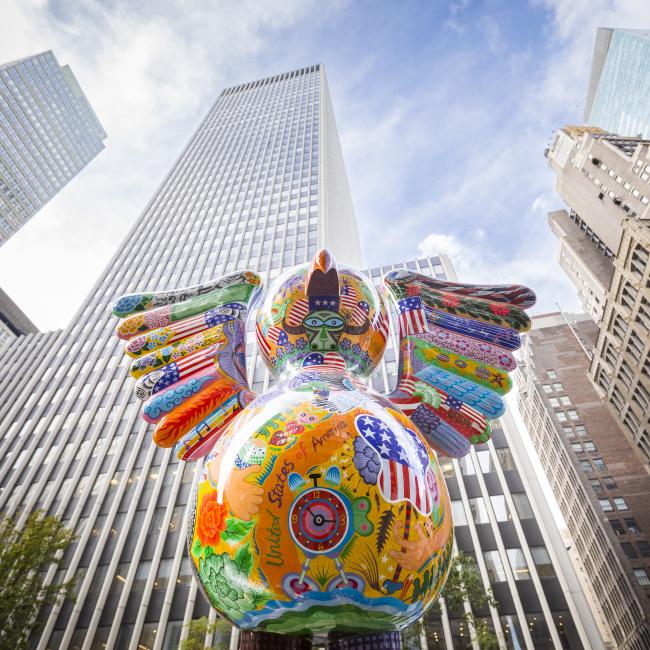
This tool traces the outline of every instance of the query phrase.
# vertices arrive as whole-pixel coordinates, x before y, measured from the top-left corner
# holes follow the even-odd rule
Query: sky
[[[558,266],[558,245],[547,225],[546,212],[563,207],[543,153],[557,127],[582,120],[596,27],[650,27],[650,2],[639,0],[477,0],[405,2],[280,0],[276,1],[123,0],[1,0],[0,5],[0,61],[5,62],[51,48],[61,64],[69,63],[107,132],[106,148],[0,250],[0,284],[42,330],[66,326],[223,87],[320,62],[325,63],[367,266],[388,264],[426,254],[449,254],[461,281],[529,284],[539,296],[533,313],[579,309],[576,293]]]

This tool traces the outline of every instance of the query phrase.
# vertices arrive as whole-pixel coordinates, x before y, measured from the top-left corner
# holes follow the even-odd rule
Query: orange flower
[[[220,534],[226,527],[227,508],[225,504],[218,504],[216,490],[204,496],[201,502],[197,518],[196,532],[202,546],[216,546],[220,540]]]

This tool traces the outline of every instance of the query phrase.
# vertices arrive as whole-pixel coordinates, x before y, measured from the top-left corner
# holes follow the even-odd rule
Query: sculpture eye
[[[325,322],[325,325],[329,327],[339,327],[343,326],[344,322],[341,318],[337,317],[330,317],[332,318],[328,318]]]
[[[308,317],[304,322],[304,324],[310,327],[319,327],[323,326],[323,322],[320,318],[316,317]]]

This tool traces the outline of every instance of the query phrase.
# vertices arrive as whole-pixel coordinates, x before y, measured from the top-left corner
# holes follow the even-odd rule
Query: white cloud
[[[241,2],[198,3],[174,2],[104,2],[91,0],[52,4],[38,0],[4,0],[0,5],[0,63],[52,49],[61,64],[69,63],[108,134],[105,149],[0,250],[0,284],[41,328],[64,327],[88,292],[221,89],[227,85],[279,71],[262,53],[274,52],[276,31],[299,24],[314,8],[314,3],[291,0],[271,3]],[[324,18],[342,5],[319,10]]]

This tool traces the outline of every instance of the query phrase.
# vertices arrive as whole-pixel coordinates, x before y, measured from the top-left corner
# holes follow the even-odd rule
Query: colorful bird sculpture
[[[208,284],[176,291],[127,295],[114,304],[118,337],[125,339],[137,396],[144,401],[143,417],[154,425],[153,442],[173,449],[179,460],[202,462],[198,484],[192,496],[187,545],[196,577],[211,606],[240,629],[295,640],[326,631],[338,639],[351,634],[393,634],[421,616],[440,594],[449,569],[453,542],[453,526],[449,498],[437,458],[441,455],[459,458],[491,436],[490,419],[502,416],[520,334],[531,325],[523,310],[534,304],[534,294],[522,286],[486,286],[451,283],[408,271],[393,271],[383,277],[383,295],[359,272],[337,264],[328,250],[321,250],[310,264],[291,269],[275,280],[263,299],[261,278],[253,272],[234,273]],[[388,396],[370,389],[368,380],[382,358],[391,330],[385,297],[392,309],[399,348],[398,384]],[[260,395],[252,391],[247,382],[245,342],[254,328],[260,354],[276,382]]]

